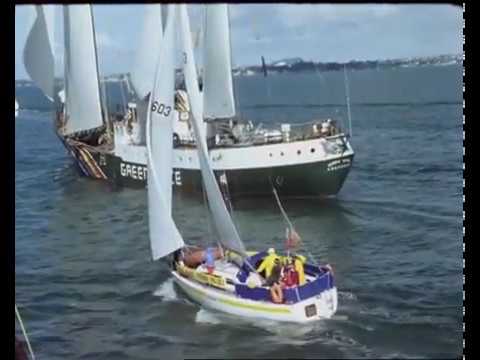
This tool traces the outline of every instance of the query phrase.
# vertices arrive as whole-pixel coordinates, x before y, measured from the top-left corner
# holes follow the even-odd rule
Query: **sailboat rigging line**
[[[281,203],[276,190],[272,183],[272,189],[278,205],[281,212],[285,220],[292,231],[294,228],[294,227],[287,215]],[[271,183],[271,179],[270,177],[270,181]]]
[[[202,180],[202,192],[204,208],[205,208],[207,215],[207,224],[208,232],[210,236],[216,236],[216,242],[219,243],[218,238],[219,237],[215,234],[213,232],[212,228],[213,228],[211,216],[209,208],[208,200],[206,194],[205,186]]]
[[[107,85],[105,79],[101,82],[102,86],[101,88],[102,98],[103,115],[106,123],[106,126],[107,134],[110,141],[112,138],[112,124],[111,120],[109,116],[108,106],[107,89]]]
[[[16,303],[15,306],[15,311],[17,319],[18,320],[24,337],[26,341],[29,352],[32,359],[33,360],[35,360],[35,357],[29,341],[28,336],[26,331],[19,313],[17,307]]]
[[[353,136],[352,135],[351,113],[350,106],[349,86],[346,69],[346,65],[344,63],[344,75],[345,91],[346,95],[347,111],[348,118],[349,124],[349,137]]]
[[[123,109],[124,113],[126,112],[127,108],[127,103],[125,93],[124,85],[124,81],[122,79],[120,82],[120,89],[123,105]]]
[[[270,176],[270,181],[272,185],[272,189],[278,205],[283,216],[290,228],[290,230],[295,230],[293,225],[287,215],[281,203],[277,192],[272,182]],[[312,261],[316,266],[320,266],[316,260],[309,250],[307,249],[303,243],[303,241],[300,241],[300,246],[302,246],[305,251]]]
[[[68,69],[69,57],[68,53],[66,50],[67,44],[70,44],[70,31],[66,31],[64,34],[64,39],[65,57],[63,66],[64,68],[64,91],[63,110],[62,108],[63,114],[63,124],[60,129],[63,136],[66,131],[65,125],[68,119],[69,108],[67,98],[69,85],[68,87],[68,75],[69,67]],[[64,30],[70,26],[69,23],[70,21],[68,13],[68,9],[66,5],[63,6],[63,22]],[[61,98],[59,102],[62,102]]]

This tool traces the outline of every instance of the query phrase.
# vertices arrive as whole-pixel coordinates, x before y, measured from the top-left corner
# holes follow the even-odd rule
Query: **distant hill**
[[[367,61],[353,60],[345,63],[337,62],[321,62],[305,61],[301,58],[297,57],[278,60],[266,65],[267,73],[295,72],[314,71],[336,71],[341,70],[345,67],[350,70],[375,69],[380,69],[400,67],[405,67],[429,65],[441,65],[462,64],[463,54],[457,54],[455,55],[444,55],[425,57],[416,57],[400,59],[374,60],[365,60]],[[247,75],[258,74],[263,72],[261,64],[253,66],[248,66],[235,69],[235,75]]]

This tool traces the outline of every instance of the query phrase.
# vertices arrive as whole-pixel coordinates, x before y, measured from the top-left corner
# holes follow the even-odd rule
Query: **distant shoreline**
[[[321,62],[305,61],[300,58],[295,58],[276,61],[265,66],[267,74],[292,73],[324,72],[335,71],[341,71],[345,68],[350,71],[355,70],[365,70],[372,69],[383,70],[408,67],[431,66],[462,65],[463,59],[463,54],[455,55],[443,55],[427,57],[417,57],[405,59],[369,60],[361,61],[353,60],[345,63],[337,62]],[[264,71],[261,65],[252,65],[248,66],[237,67],[232,70],[233,76],[241,76],[262,75]],[[104,76],[103,79],[110,81],[120,80],[130,76],[129,72],[120,74],[112,74]],[[20,86],[25,85],[31,85],[32,82],[28,79],[16,79],[15,83]],[[59,78],[55,80],[57,84],[63,84],[63,79]],[[176,72],[180,72],[179,68]]]
[[[274,62],[265,66],[267,73],[279,73],[288,72],[292,73],[317,71],[322,72],[343,70],[345,68],[349,70],[384,69],[389,69],[401,67],[411,67],[431,65],[433,66],[456,65],[461,65],[463,60],[463,54],[455,55],[444,55],[425,57],[417,57],[404,59],[370,60],[361,61],[353,60],[345,63],[335,62],[321,62],[305,61],[300,58],[287,59]],[[261,74],[265,71],[261,65],[239,67],[233,70],[235,75],[246,75]]]

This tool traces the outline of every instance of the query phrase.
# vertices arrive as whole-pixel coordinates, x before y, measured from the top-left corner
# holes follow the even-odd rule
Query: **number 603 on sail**
[[[157,112],[157,113],[166,117],[168,117],[171,111],[171,106],[166,106],[163,103],[159,104],[158,101],[154,101],[151,106],[151,111],[153,112]]]

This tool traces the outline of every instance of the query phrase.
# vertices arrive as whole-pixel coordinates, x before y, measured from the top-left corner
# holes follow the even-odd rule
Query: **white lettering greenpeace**
[[[147,177],[147,168],[146,166],[138,165],[128,164],[121,162],[120,165],[120,172],[122,177],[129,177],[135,180],[137,180],[146,181]]]
[[[147,167],[142,165],[136,165],[120,162],[120,173],[122,177],[128,177],[135,180],[146,181],[147,179]],[[173,172],[172,181],[173,185],[180,186],[182,185],[181,171],[177,170]]]

